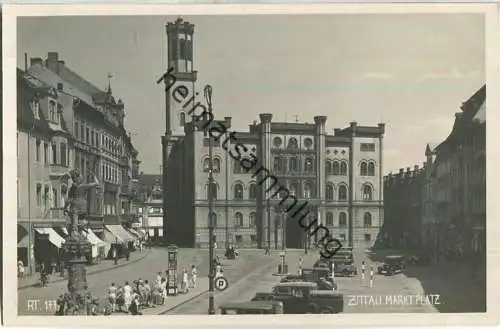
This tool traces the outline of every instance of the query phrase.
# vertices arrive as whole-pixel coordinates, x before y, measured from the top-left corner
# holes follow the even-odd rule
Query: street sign
[[[215,288],[220,291],[223,291],[227,289],[229,284],[226,278],[224,277],[217,277],[215,280]]]

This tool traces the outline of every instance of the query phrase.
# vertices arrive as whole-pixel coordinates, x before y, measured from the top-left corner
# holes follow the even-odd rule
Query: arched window
[[[314,162],[312,158],[311,157],[307,157],[305,160],[305,172],[313,172],[313,164]]]
[[[347,187],[344,185],[340,185],[338,190],[339,196],[338,200],[341,201],[346,201],[347,199]]]
[[[234,227],[243,227],[243,217],[242,213],[238,212],[234,214]]]
[[[213,161],[213,169],[214,173],[219,173],[220,171],[221,166],[220,164],[220,160],[216,158]]]
[[[214,228],[217,227],[217,216],[215,212],[212,212],[211,215],[209,213],[208,220],[210,226],[210,221],[211,221]]]
[[[298,171],[298,162],[296,157],[291,157],[289,160],[289,171],[294,172]]]
[[[370,212],[365,212],[364,215],[364,226],[367,227],[371,227],[372,225],[372,216]]]
[[[297,194],[298,187],[298,183],[294,181],[290,183],[290,185],[289,189],[290,195],[292,195],[296,196]]]
[[[273,140],[273,146],[277,148],[281,147],[282,145],[282,139],[279,137],[275,137]]]
[[[338,161],[334,161],[333,163],[332,172],[333,170],[333,175],[339,175],[340,170],[339,169],[339,163]]]
[[[347,225],[347,216],[345,212],[340,212],[339,215],[339,226],[342,227],[346,227]]]
[[[293,138],[290,138],[288,142],[288,146],[286,147],[291,148],[295,149],[299,147],[298,146],[297,139],[292,137]]]
[[[242,200],[243,198],[243,185],[239,183],[236,183],[234,187],[234,199],[237,200]]]
[[[332,162],[328,160],[325,165],[326,167],[326,174],[328,175],[332,174]]]
[[[308,199],[313,197],[313,187],[312,183],[309,183],[309,182],[304,185],[304,195],[303,193],[304,198]]]
[[[360,167],[360,175],[363,176],[367,176],[367,163],[365,162],[361,162]]]
[[[326,194],[325,196],[327,201],[333,201],[334,199],[334,190],[333,186],[329,184],[329,185],[326,186]]]
[[[256,214],[257,213],[254,212],[250,213],[249,220],[249,226],[252,228],[256,226]]]
[[[275,156],[273,162],[273,169],[275,172],[279,172],[282,171],[282,158],[278,156]]]
[[[369,162],[368,165],[368,170],[367,168],[368,174],[368,176],[375,176],[375,163],[373,162]]]
[[[334,216],[333,215],[331,212],[327,212],[326,215],[326,226],[332,226],[334,225],[333,220]]]
[[[340,164],[340,175],[345,176],[347,175],[347,163],[344,161],[343,160]]]
[[[183,126],[185,125],[186,117],[185,113],[183,112],[181,112],[180,115],[180,125]]]
[[[217,199],[217,195],[218,189],[216,184],[214,183],[211,184],[211,189],[209,189],[209,185],[208,183],[206,187],[207,195],[207,201],[210,197],[210,192],[211,192],[213,199]]]
[[[249,199],[253,200],[256,199],[257,195],[257,188],[256,184],[252,183],[249,187]]]
[[[234,161],[234,165],[233,172],[236,173],[242,173],[243,171],[243,167],[242,169],[241,162],[239,160],[235,160],[237,161]]]
[[[366,184],[363,187],[363,200],[369,201],[372,200],[372,187],[370,185]]]

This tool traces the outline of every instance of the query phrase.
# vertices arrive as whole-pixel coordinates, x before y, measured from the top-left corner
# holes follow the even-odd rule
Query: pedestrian
[[[374,282],[374,269],[372,266],[370,269],[370,288],[373,288]]]
[[[20,279],[24,279],[25,275],[25,271],[24,264],[22,260],[19,260],[18,263],[18,276]]]
[[[167,280],[164,278],[162,278],[160,287],[161,287],[162,302],[163,306],[166,302],[167,296]]]
[[[188,293],[189,291],[189,286],[188,273],[186,269],[184,269],[182,275],[182,289],[183,293]]]
[[[114,264],[117,265],[118,263],[118,254],[117,247],[116,243],[113,247],[112,251],[112,255],[114,260]]]
[[[126,260],[129,261],[130,259],[130,249],[128,245],[126,248]]]
[[[361,266],[361,279],[364,280],[365,278],[365,261],[362,261]]]
[[[215,277],[215,278],[222,277],[223,277],[223,269],[221,266],[217,271]]]
[[[125,303],[124,295],[124,291],[122,286],[118,286],[117,291],[116,305],[118,309],[119,312],[121,312]]]
[[[115,285],[115,283],[111,283],[111,285],[108,289],[108,292],[109,302],[111,306],[111,312],[113,312],[113,314],[116,310],[117,289]]]
[[[145,280],[144,283],[144,295],[145,295],[144,299],[144,303],[146,307],[150,307],[151,303],[151,287],[149,284],[148,280]]]
[[[127,280],[123,288],[123,293],[125,308],[128,313],[128,310],[132,301],[132,288],[129,284]]]
[[[162,272],[158,272],[156,279],[156,282],[159,284],[161,284],[162,280]]]
[[[192,288],[196,288],[197,280],[197,269],[195,265],[192,265],[191,272],[191,284]]]
[[[131,315],[142,315],[142,314],[139,309],[140,302],[139,300],[139,296],[138,294],[134,294],[133,299],[128,310],[129,311]]]

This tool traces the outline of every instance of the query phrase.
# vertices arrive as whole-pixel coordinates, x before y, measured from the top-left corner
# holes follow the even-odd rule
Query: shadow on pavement
[[[404,274],[407,278],[418,280],[426,294],[436,294],[440,296],[438,305],[432,305],[441,313],[471,313],[486,312],[486,273],[484,265],[460,264],[450,262],[448,263],[433,263],[429,265],[416,265],[410,266],[405,269]],[[405,255],[409,252],[390,250],[392,251],[383,250],[385,251],[374,251],[368,254],[371,260],[377,262],[383,261],[384,257],[389,254],[394,254]]]

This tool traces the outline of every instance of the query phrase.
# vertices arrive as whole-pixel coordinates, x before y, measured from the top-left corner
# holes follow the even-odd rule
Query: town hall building
[[[164,229],[166,242],[185,247],[207,247],[209,243],[208,224],[211,216],[215,226],[213,239],[221,246],[232,242],[240,247],[301,248],[315,241],[308,236],[289,212],[284,211],[279,194],[269,199],[265,184],[254,175],[256,171],[248,171],[227,152],[238,144],[244,145],[248,153],[254,154],[260,164],[276,177],[281,185],[300,202],[307,202],[311,212],[319,222],[327,227],[333,237],[339,239],[343,244],[355,247],[371,247],[377,239],[384,217],[382,156],[385,125],[363,126],[353,122],[343,129],[334,129],[333,135],[326,132],[327,116],[314,116],[314,123],[274,122],[272,113],[260,113],[259,120],[249,125],[248,131],[235,132],[235,141],[213,140],[213,185],[209,184],[209,139],[205,128],[179,103],[174,86],[166,91],[166,132],[162,139],[163,156],[164,208]],[[178,18],[176,22],[167,24],[168,44],[168,62],[177,83],[190,94],[194,94],[197,72],[193,70],[193,25]],[[231,117],[218,118],[214,111],[215,121],[231,132]],[[211,187],[213,198],[213,212],[210,217],[208,192]],[[202,102],[202,97],[196,100]]]

